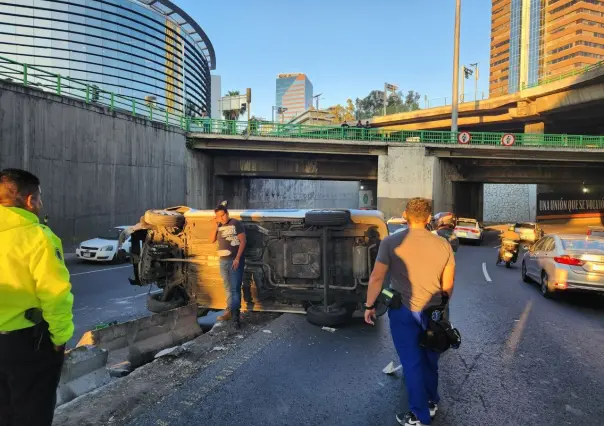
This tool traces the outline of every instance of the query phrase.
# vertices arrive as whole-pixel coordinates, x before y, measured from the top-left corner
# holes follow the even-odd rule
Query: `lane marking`
[[[517,320],[516,324],[510,336],[507,341],[504,356],[504,361],[507,362],[513,357],[517,349],[525,329],[528,316],[532,308],[533,302],[531,299],[527,303],[523,311],[519,320]]]
[[[102,272],[120,269],[131,268],[132,268],[132,265],[126,265],[128,266],[124,266],[109,268],[97,270],[82,272],[70,274],[71,277],[75,276],[89,274]]]
[[[487,282],[492,282],[492,281],[488,273],[487,269],[486,262],[483,262],[482,265],[483,274]]]
[[[493,248],[498,249],[502,246],[500,245],[496,246]]]

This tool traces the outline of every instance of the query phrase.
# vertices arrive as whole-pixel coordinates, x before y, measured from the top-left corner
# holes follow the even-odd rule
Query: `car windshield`
[[[120,235],[123,230],[120,228],[112,228],[107,232],[99,236],[98,238],[108,240],[119,240]]]
[[[471,221],[465,221],[461,220],[457,222],[457,226],[460,227],[465,227],[474,228],[477,226],[477,222]]]
[[[571,239],[562,239],[562,245],[565,250],[570,250],[593,251],[604,251],[604,239],[575,238]]]
[[[516,228],[525,229],[529,229],[533,230],[535,229],[535,225],[534,224],[524,223],[519,223],[515,225]]]

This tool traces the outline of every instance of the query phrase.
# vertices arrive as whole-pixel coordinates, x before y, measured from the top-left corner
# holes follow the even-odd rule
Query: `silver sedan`
[[[604,238],[581,235],[557,235],[551,234],[545,236],[531,246],[524,256],[522,263],[522,277],[525,282],[535,281],[540,284],[541,290],[544,297],[550,297],[554,292],[571,291],[585,291],[596,292],[604,294]]]

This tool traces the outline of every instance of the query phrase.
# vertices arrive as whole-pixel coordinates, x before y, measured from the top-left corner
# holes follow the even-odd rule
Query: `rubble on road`
[[[104,387],[75,399],[57,408],[53,425],[60,426],[73,426],[120,425],[127,423],[172,392],[185,381],[214,362],[218,358],[225,356],[226,351],[212,351],[213,347],[245,344],[245,338],[262,330],[280,314],[262,313],[251,313],[246,316],[246,320],[241,330],[235,330],[231,327],[220,327],[213,333],[206,333],[182,345],[187,347],[178,358],[168,357],[161,357],[133,371],[125,377],[113,381]],[[244,339],[237,338],[240,334]]]

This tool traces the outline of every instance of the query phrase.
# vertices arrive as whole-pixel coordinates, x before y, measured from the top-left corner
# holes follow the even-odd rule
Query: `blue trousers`
[[[237,270],[233,270],[233,258],[222,258],[220,261],[220,272],[227,297],[227,307],[233,311],[240,310],[241,306],[241,291],[245,261],[242,256]]]
[[[420,338],[428,321],[424,315],[413,312],[403,306],[402,308],[388,311],[392,338],[403,368],[404,380],[407,389],[409,406],[409,410],[413,412],[423,425],[431,425],[429,410],[429,400],[437,404],[440,399],[438,392],[438,366],[439,354],[419,346]]]

